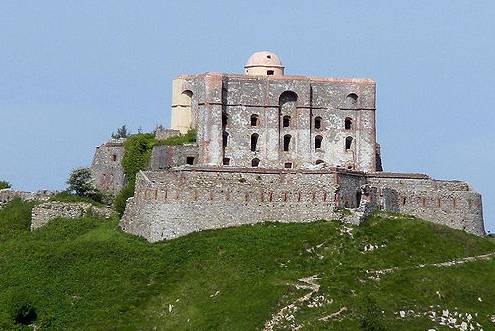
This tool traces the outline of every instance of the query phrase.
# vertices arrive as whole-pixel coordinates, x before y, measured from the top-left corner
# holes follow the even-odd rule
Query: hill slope
[[[28,230],[30,205],[16,200],[0,210],[0,329],[33,329],[26,324],[34,323],[39,329],[165,330],[275,330],[301,327],[302,330],[351,330],[368,329],[409,330],[448,329],[442,323],[454,326],[488,330],[495,329],[495,323],[489,320],[495,313],[495,261],[491,255],[495,250],[495,241],[398,215],[375,215],[357,228],[334,221],[308,224],[265,224],[198,233],[171,241],[153,244],[119,231],[116,220],[109,222],[88,218],[75,221],[60,220],[32,233]],[[454,260],[459,264],[437,264]]]

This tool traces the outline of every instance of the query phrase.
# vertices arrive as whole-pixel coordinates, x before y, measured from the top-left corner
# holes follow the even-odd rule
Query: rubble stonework
[[[92,215],[102,218],[110,218],[113,212],[111,208],[107,207],[96,207],[90,203],[78,202],[67,202],[51,201],[35,206],[32,211],[31,230],[44,226],[52,220],[59,218],[65,218],[74,219],[85,216]]]
[[[36,192],[31,192],[17,191],[8,187],[7,189],[0,189],[0,208],[4,204],[9,202],[15,198],[19,198],[23,200],[30,201],[46,201],[50,199],[55,193],[47,190],[43,190]]]
[[[124,143],[125,139],[111,139],[111,140],[97,147],[93,159],[90,169],[97,189],[106,194],[115,195],[122,189],[125,183],[125,176],[123,168],[121,164],[124,152]]]
[[[293,222],[305,222],[323,219],[339,219],[356,223],[376,209],[404,213],[479,235],[484,235],[481,198],[467,183],[456,181],[440,181],[421,174],[382,173],[381,149],[376,140],[375,113],[375,82],[369,79],[323,78],[284,75],[284,67],[277,56],[270,52],[260,52],[251,56],[245,68],[245,75],[213,73],[178,76],[172,85],[172,129],[185,133],[192,128],[197,130],[197,145],[154,147],[149,171],[138,173],[134,197],[130,198],[120,225],[125,231],[142,236],[151,241],[174,238],[191,232],[268,221]],[[341,211],[346,207],[351,215]]]

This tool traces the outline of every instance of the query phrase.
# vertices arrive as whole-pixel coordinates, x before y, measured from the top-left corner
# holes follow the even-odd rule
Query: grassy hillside
[[[28,231],[30,204],[15,201],[0,210],[0,329],[32,330],[31,321],[41,330],[65,329],[90,330],[263,330],[283,330],[301,326],[301,330],[410,330],[447,329],[448,318],[441,319],[442,312],[451,318],[451,324],[487,330],[495,329],[495,324],[488,319],[495,314],[495,261],[489,256],[453,265],[432,264],[495,252],[495,242],[418,220],[396,215],[376,215],[357,228],[337,222],[321,222],[310,224],[265,224],[198,233],[171,241],[153,244],[119,231],[116,220],[106,221],[90,218],[57,221],[32,233]]]

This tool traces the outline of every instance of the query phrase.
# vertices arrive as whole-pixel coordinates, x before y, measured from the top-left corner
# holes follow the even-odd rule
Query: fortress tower
[[[196,128],[198,133],[199,157],[197,164],[221,166],[276,168],[313,168],[316,164],[370,172],[375,171],[377,165],[375,126],[375,82],[368,79],[345,79],[286,76],[281,62],[275,53],[264,51],[255,53],[246,62],[244,75],[209,73],[179,76],[173,83],[172,112],[172,128],[185,132],[190,128]]]

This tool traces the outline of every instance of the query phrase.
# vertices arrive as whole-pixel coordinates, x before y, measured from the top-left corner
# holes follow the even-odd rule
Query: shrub
[[[385,329],[383,322],[383,318],[381,310],[373,299],[366,297],[364,301],[364,313],[361,319],[360,324],[361,330],[366,331],[384,331]]]
[[[11,188],[11,184],[10,183],[6,181],[0,180],[0,189],[2,189]]]
[[[134,192],[135,181],[129,181],[125,186],[117,195],[114,200],[114,208],[119,215],[122,216],[124,212],[126,205],[126,203],[127,199],[133,196]]]
[[[114,139],[118,139],[125,138],[129,137],[131,133],[127,130],[126,125],[124,125],[120,128],[118,128],[116,132],[112,133],[111,137]]]
[[[88,168],[80,168],[74,170],[69,177],[67,182],[68,186],[67,193],[73,193],[80,197],[86,197],[97,202],[101,203],[103,199],[103,195],[98,191],[94,185],[92,177],[91,172]]]

